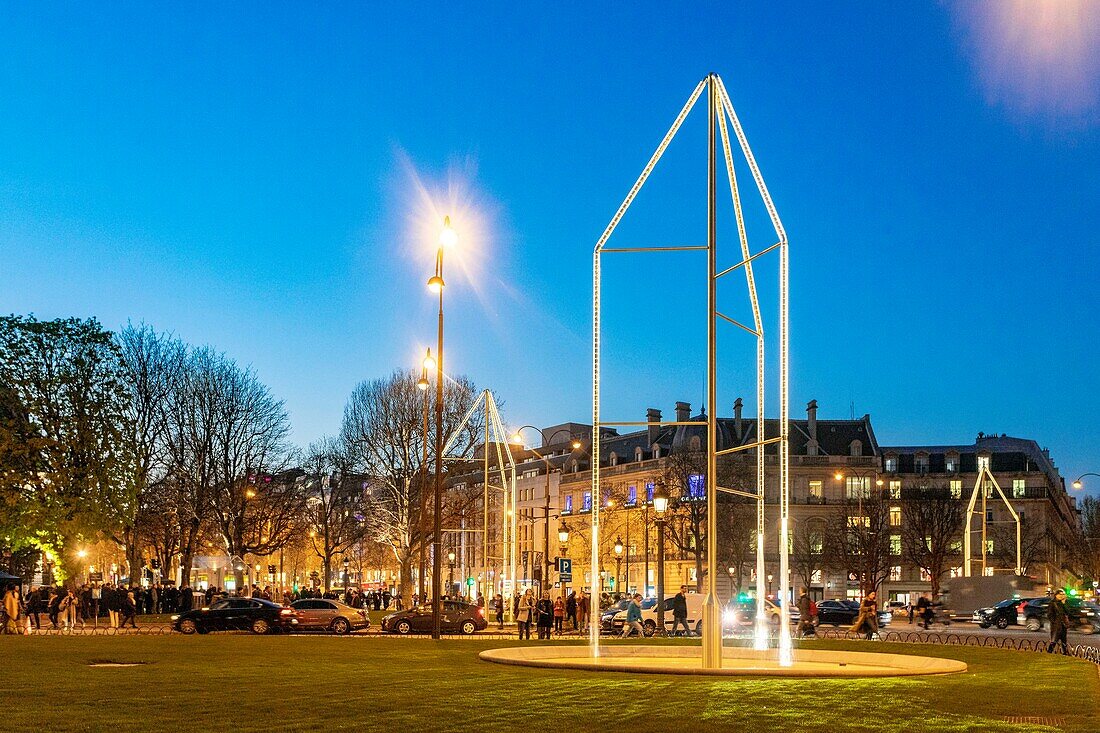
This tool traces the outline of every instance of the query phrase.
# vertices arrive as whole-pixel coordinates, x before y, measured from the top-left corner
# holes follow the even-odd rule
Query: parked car
[[[730,600],[723,615],[723,627],[728,628],[750,626],[754,624],[756,616],[756,600]],[[764,599],[765,614],[769,622],[774,626],[780,624],[781,614],[780,605],[770,599]],[[797,607],[791,606],[789,622],[796,624],[800,622],[800,613]]]
[[[336,634],[346,634],[356,630],[369,628],[370,623],[367,611],[354,608],[336,600],[324,599],[301,599],[292,603],[291,607],[297,612],[298,618],[297,630],[326,630]]]
[[[817,602],[818,616],[818,625],[827,624],[837,626],[854,624],[859,614],[859,602],[854,600],[840,599],[828,599]],[[889,625],[892,619],[891,611],[880,609],[878,615],[879,629]]]
[[[992,626],[1002,629],[1019,624],[1021,619],[1026,617],[1026,605],[1036,598],[1011,598],[998,602],[992,606],[975,610],[971,620],[982,628],[988,628]]]
[[[486,628],[488,624],[484,616],[484,609],[462,601],[445,600],[442,605],[441,631],[449,633],[458,632],[469,635]],[[412,633],[420,633],[431,632],[433,628],[433,617],[432,606],[428,604],[392,613],[382,619],[381,630],[404,635]]]
[[[605,608],[600,611],[600,624],[601,632],[606,633],[610,633],[614,632],[614,619],[617,614],[625,611],[631,601],[628,599],[622,599]]]
[[[685,595],[687,610],[687,624],[696,634],[701,633],[702,625],[702,614],[703,594],[688,591]],[[648,598],[643,600],[641,604],[642,624],[646,635],[651,636],[657,628],[657,598]],[[626,608],[629,604],[629,600],[621,602],[622,608],[615,611],[606,630],[621,634],[626,619]],[[664,605],[664,623],[666,632],[672,632],[674,622],[672,610],[675,594],[666,594]]]
[[[1089,633],[1100,633],[1100,606],[1074,597],[1069,597],[1065,604],[1071,628],[1088,629]],[[1035,598],[1024,606],[1024,624],[1028,631],[1038,631],[1047,625],[1047,608],[1050,601],[1049,597]]]
[[[275,631],[288,631],[297,627],[298,619],[296,610],[259,598],[226,598],[214,602],[208,607],[193,609],[184,613],[172,616],[173,628],[184,634],[205,633],[213,631],[247,630],[257,634],[263,634]]]

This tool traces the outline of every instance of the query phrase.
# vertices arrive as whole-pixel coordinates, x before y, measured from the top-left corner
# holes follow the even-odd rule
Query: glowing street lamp
[[[664,621],[664,558],[665,515],[668,508],[669,500],[668,494],[662,486],[657,486],[654,491],[652,499],[656,517],[658,553],[657,576],[657,630],[663,636],[666,629]]]
[[[1072,482],[1072,487],[1076,490],[1081,490],[1084,486],[1082,479],[1088,476],[1100,477],[1100,474],[1091,472],[1087,473],[1084,473]]]
[[[444,360],[443,344],[444,340],[443,277],[444,251],[457,245],[459,237],[451,224],[450,217],[445,216],[440,234],[434,275],[428,280],[428,288],[434,294],[438,295],[437,348],[435,359],[436,382],[435,407],[435,463],[433,529],[432,537],[433,547],[432,568],[433,572],[432,639],[441,639],[442,607],[441,587],[442,487],[443,418],[444,392],[444,382],[443,378]]]
[[[621,575],[622,558],[624,547],[621,538],[617,537],[614,547],[614,552],[616,556],[616,573],[615,580],[616,586],[620,587],[622,586],[618,586]],[[608,506],[612,504],[610,500]]]

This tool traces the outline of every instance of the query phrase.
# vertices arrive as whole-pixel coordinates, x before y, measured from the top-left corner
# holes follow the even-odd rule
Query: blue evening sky
[[[591,247],[695,84],[712,69],[724,79],[791,239],[792,416],[816,397],[823,419],[870,412],[881,443],[968,443],[981,431],[1034,438],[1048,448],[1068,479],[1100,467],[1097,409],[1100,120],[1095,95],[1097,13],[1085,12],[1067,32],[1084,42],[1035,43],[1035,59],[983,32],[1005,27],[952,5],[912,2],[648,4],[574,6],[446,3],[8,4],[0,35],[0,312],[97,316],[110,328],[141,320],[195,343],[210,343],[254,368],[289,408],[299,444],[338,430],[344,402],[357,381],[413,364],[434,335],[434,305],[423,284],[430,273],[437,217],[452,212],[463,242],[447,263],[448,368],[498,392],[510,424],[590,421]],[[606,259],[607,418],[639,420],[650,405],[671,414],[674,401],[703,402],[704,261],[698,253]],[[694,112],[612,242],[625,245],[700,244],[705,234],[705,108]],[[723,326],[720,414],[753,392],[751,339]],[[738,260],[726,181],[719,179],[721,266]],[[741,180],[755,248],[773,243],[748,179]],[[743,278],[722,284],[723,310],[747,321]],[[774,259],[763,258],[758,270],[766,318],[774,320]]]

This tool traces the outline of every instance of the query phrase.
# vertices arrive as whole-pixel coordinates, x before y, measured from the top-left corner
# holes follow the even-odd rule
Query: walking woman
[[[878,629],[878,610],[875,591],[870,591],[863,599],[860,604],[859,610],[859,614],[854,625],[849,629],[854,633],[866,633],[866,640],[872,640],[877,633]]]
[[[532,617],[535,611],[535,602],[532,589],[528,589],[520,599],[516,616],[520,640],[530,639],[530,628]]]
[[[502,595],[497,593],[492,601],[492,605],[494,610],[499,631],[504,629],[504,600]]]

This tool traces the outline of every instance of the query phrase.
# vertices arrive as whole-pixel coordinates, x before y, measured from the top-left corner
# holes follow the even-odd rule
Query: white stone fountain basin
[[[701,648],[697,646],[600,646],[599,657],[591,658],[589,646],[541,646],[500,648],[482,651],[479,659],[496,663],[535,667],[612,672],[695,675],[799,677],[883,677],[951,674],[967,671],[967,665],[957,660],[889,653],[796,649],[792,666],[781,666],[776,658],[776,650],[759,651],[744,647],[723,647],[722,669],[704,670],[701,664]]]

